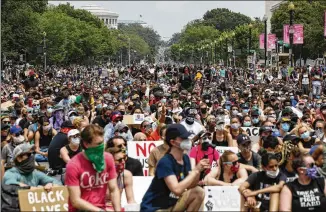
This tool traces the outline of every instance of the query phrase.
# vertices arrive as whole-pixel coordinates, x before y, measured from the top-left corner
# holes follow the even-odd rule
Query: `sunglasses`
[[[315,166],[315,163],[308,163],[310,164],[306,164],[308,165],[304,167],[300,167],[300,168],[305,169],[311,168]],[[308,166],[308,167],[307,168],[307,166]]]
[[[20,137],[18,136],[25,134],[23,133],[25,132],[21,131],[17,133],[15,133],[15,137]]]
[[[10,124],[10,121],[3,121],[3,124]]]
[[[79,138],[80,136],[80,134],[76,134],[69,137],[75,138]]]
[[[240,162],[237,160],[233,162],[223,162],[223,164],[229,165],[233,165],[234,166],[238,164]]]
[[[114,161],[121,163],[126,161],[127,160],[127,156],[124,157],[116,160]]]

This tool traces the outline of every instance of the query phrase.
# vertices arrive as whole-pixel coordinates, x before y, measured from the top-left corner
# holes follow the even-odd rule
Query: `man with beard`
[[[101,111],[101,115],[95,117],[94,121],[93,119],[93,124],[96,124],[102,127],[103,129],[110,121],[110,115],[112,112],[112,108],[108,107],[103,107]]]

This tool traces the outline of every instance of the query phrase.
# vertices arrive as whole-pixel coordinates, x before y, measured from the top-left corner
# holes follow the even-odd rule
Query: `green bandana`
[[[92,163],[94,168],[97,172],[101,172],[103,171],[105,167],[104,152],[104,143],[102,143],[102,144],[96,147],[90,148],[85,149],[85,153],[87,157]]]

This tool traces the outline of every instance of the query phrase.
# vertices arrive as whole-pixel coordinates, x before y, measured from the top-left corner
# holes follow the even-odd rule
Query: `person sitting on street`
[[[69,131],[67,135],[69,143],[60,149],[60,156],[65,163],[67,163],[76,155],[80,152],[82,151],[82,149],[80,143],[81,137],[80,139],[80,134],[79,130],[75,129],[73,129]]]

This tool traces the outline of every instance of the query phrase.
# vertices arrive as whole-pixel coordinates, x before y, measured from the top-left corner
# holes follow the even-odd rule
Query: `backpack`
[[[29,189],[27,188],[21,187],[18,185],[7,185],[3,183],[2,182],[1,189],[1,211],[12,212],[19,212],[20,210],[19,205],[18,194],[18,190],[25,189]]]

